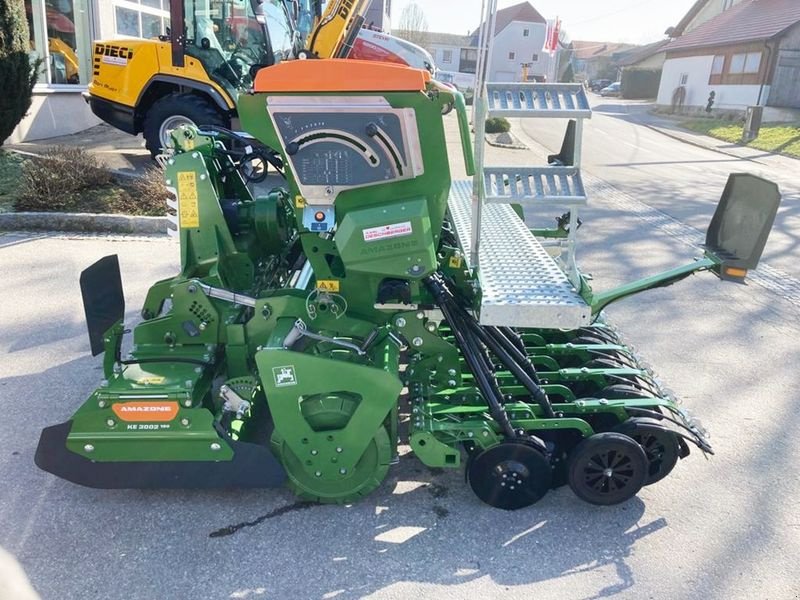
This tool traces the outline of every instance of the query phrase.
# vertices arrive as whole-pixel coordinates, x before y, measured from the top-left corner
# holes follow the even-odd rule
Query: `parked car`
[[[598,80],[593,80],[589,82],[589,88],[591,91],[598,92],[613,83],[613,81],[609,79],[596,79]]]
[[[621,94],[621,82],[615,82],[600,90],[600,95],[603,97],[619,97]]]

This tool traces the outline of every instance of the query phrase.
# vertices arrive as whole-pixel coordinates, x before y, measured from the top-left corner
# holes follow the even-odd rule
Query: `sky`
[[[696,0],[566,0],[530,0],[530,2],[545,19],[560,18],[571,39],[597,41],[643,44],[663,39],[665,30],[670,26],[676,25]],[[392,20],[394,27],[398,24],[404,7],[414,2],[420,6],[426,15],[429,31],[460,34],[464,35],[478,27],[480,19],[481,0],[392,0]],[[502,8],[516,4],[522,0],[498,0],[498,7]]]

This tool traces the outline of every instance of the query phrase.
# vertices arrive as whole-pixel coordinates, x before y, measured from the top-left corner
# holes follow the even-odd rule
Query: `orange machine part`
[[[179,407],[177,402],[171,401],[165,401],[163,402],[130,402],[116,403],[112,405],[112,410],[120,420],[127,422],[168,422],[173,420],[178,415]]]
[[[344,59],[310,59],[287,61],[258,71],[254,84],[254,92],[322,92],[370,92],[419,91],[424,90],[426,84],[431,78],[430,73],[424,70],[381,62]]]

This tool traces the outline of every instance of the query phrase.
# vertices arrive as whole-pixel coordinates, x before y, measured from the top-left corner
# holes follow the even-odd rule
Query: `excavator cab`
[[[283,2],[248,0],[181,0],[174,2],[171,10],[174,22],[184,20],[184,34],[170,31],[170,38],[173,45],[173,63],[181,63],[181,52],[198,60],[212,79],[221,85],[233,96],[251,86],[255,72],[263,66],[270,66],[292,57],[298,45],[298,38],[295,32],[291,16]],[[179,47],[176,57],[175,46]]]

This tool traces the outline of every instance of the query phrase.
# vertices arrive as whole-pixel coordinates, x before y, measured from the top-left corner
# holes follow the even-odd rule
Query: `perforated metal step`
[[[584,88],[581,84],[558,83],[553,84],[537,83],[486,83],[488,115],[492,117],[540,117],[563,118],[591,118],[591,110]]]
[[[586,205],[587,199],[579,169],[575,167],[548,166],[550,167],[488,167],[484,169],[485,198],[487,203],[532,202],[545,202],[569,206]]]
[[[548,328],[576,328],[590,324],[591,311],[562,271],[534,237],[509,204],[489,204],[484,206],[482,213],[481,239],[479,251],[479,275],[482,297],[479,319],[482,324],[502,326]],[[449,198],[450,214],[463,251],[469,257],[471,250],[471,205],[472,183],[468,181],[453,182]]]

